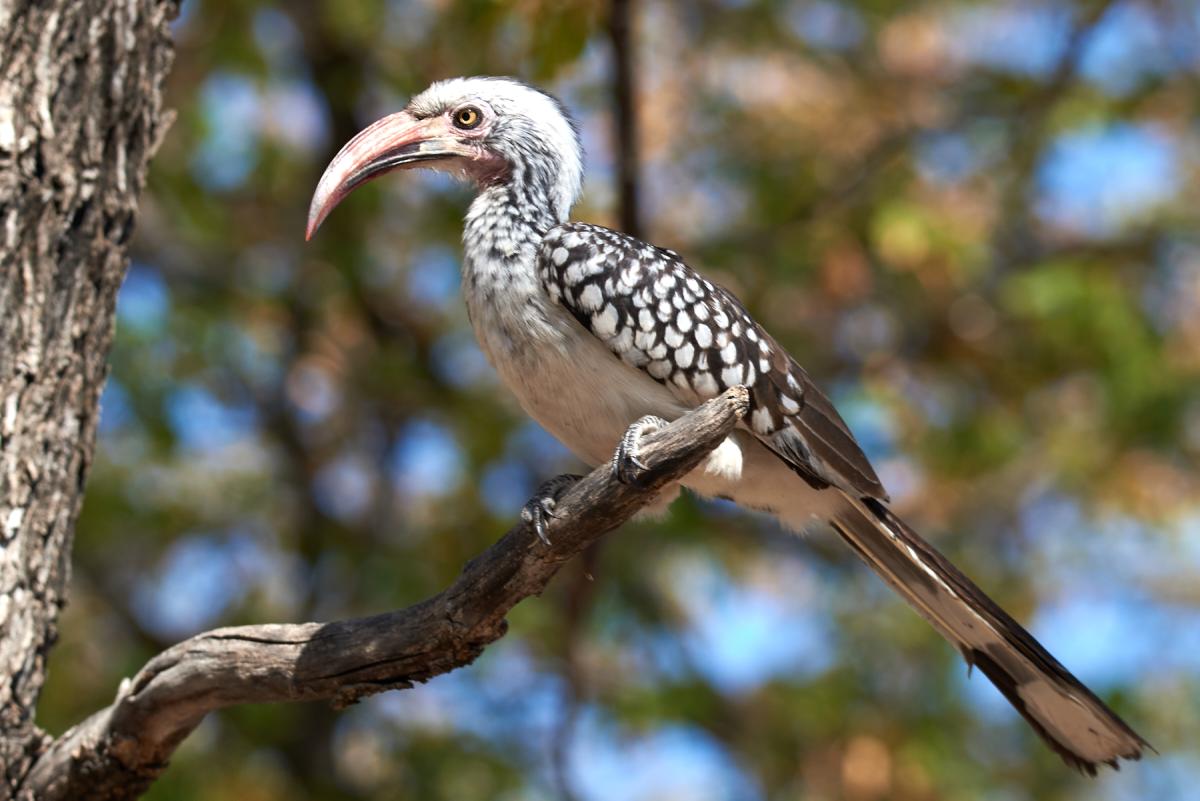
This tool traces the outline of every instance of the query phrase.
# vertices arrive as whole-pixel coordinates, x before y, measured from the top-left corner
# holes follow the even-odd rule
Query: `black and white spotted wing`
[[[750,389],[750,410],[745,424],[756,436],[811,483],[835,485],[858,496],[887,500],[874,470],[841,417],[800,366],[749,315],[735,296],[691,270],[673,251],[657,248],[619,232],[590,224],[570,223],[553,228],[544,238],[539,253],[539,277],[546,291],[620,359],[647,372],[686,403],[699,403],[741,383]]]

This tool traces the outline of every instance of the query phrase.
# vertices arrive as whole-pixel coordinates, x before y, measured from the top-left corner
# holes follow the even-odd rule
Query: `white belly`
[[[471,315],[480,344],[506,385],[514,392],[524,411],[591,467],[608,462],[629,425],[647,414],[673,420],[690,408],[647,374],[617,359],[607,347],[558,306],[547,303],[522,304],[520,325],[508,323],[514,318],[497,308],[474,308]],[[771,512],[793,530],[806,529],[815,518],[823,518],[829,494],[815,491],[747,431],[737,430],[703,463],[680,483],[704,497],[726,497],[746,507]]]
[[[654,415],[673,420],[687,408],[650,376],[616,358],[608,348],[559,307],[548,303],[523,305],[519,324],[501,322],[494,309],[474,309],[471,314],[478,340],[493,366],[527,413],[587,464],[596,466],[609,460],[628,426],[644,415]]]

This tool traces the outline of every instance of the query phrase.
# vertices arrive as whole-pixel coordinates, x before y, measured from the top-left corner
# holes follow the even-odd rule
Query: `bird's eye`
[[[468,106],[458,110],[454,116],[454,121],[457,126],[464,129],[471,129],[476,127],[481,122],[482,117],[478,109]]]

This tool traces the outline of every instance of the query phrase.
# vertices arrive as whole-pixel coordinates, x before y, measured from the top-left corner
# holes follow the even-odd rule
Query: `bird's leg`
[[[532,528],[540,540],[547,545],[551,544],[547,535],[548,519],[557,518],[555,510],[558,500],[564,492],[580,480],[581,476],[574,474],[561,474],[544,482],[539,486],[534,495],[521,509],[521,519]]]
[[[654,415],[647,415],[634,422],[624,434],[614,454],[611,465],[614,477],[622,483],[629,485],[638,485],[647,467],[639,458],[640,442],[643,437],[659,430],[668,425],[668,421]]]

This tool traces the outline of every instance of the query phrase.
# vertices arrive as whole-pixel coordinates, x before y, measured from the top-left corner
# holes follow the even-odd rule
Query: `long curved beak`
[[[444,116],[420,120],[406,112],[399,112],[376,121],[347,142],[326,168],[313,195],[307,219],[306,240],[310,239],[330,212],[357,187],[368,181],[393,170],[419,166],[442,159],[475,155],[475,149],[457,139]]]

